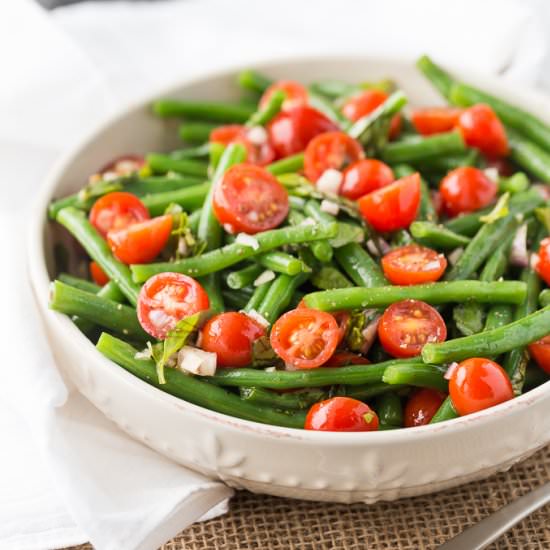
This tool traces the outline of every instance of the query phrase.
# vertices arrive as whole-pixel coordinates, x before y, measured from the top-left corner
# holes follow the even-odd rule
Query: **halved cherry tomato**
[[[534,268],[541,278],[550,286],[550,236],[541,241],[538,253],[535,260],[534,264]]]
[[[358,354],[346,351],[336,351],[328,361],[321,366],[326,367],[334,367],[334,368],[351,365],[363,365],[371,363],[367,359],[362,356]]]
[[[100,286],[103,286],[108,283],[110,279],[104,272],[97,262],[91,260],[89,267],[90,274],[95,283]]]
[[[377,89],[364,90],[359,94],[348,99],[344,104],[342,108],[342,113],[352,121],[356,121],[369,114],[387,100],[389,94]],[[389,132],[389,136],[392,140],[397,137],[401,131],[402,121],[401,117],[398,113],[392,119]]]
[[[485,358],[469,358],[451,368],[449,384],[449,393],[453,404],[456,410],[461,416],[473,413],[493,406],[513,398],[514,394],[510,379],[502,367],[493,361]]]
[[[408,400],[404,412],[404,423],[405,427],[414,427],[429,424],[431,420],[445,399],[445,394],[436,390],[427,388],[423,388],[414,392]]]
[[[339,331],[339,337],[338,344],[341,343],[345,336],[350,322],[351,316],[347,311],[336,311],[331,313],[335,320],[338,325]],[[297,305],[296,309],[308,308],[303,298]]]
[[[271,163],[275,158],[275,152],[269,141],[267,134],[265,136],[265,140],[260,143],[256,143],[251,140],[248,133],[252,130],[246,126],[235,124],[218,127],[211,132],[209,142],[216,142],[225,145],[232,143],[239,143],[243,145],[247,152],[246,161],[249,163],[262,166]]]
[[[529,345],[528,349],[531,356],[542,370],[543,370],[550,375],[550,335],[549,335]]]
[[[358,202],[361,214],[372,227],[378,231],[393,231],[406,228],[414,221],[420,202],[420,175],[416,173],[400,179],[391,184],[370,193],[360,198]]]
[[[491,107],[485,104],[477,104],[465,110],[460,116],[458,122],[458,127],[462,134],[465,141],[468,146],[476,148],[489,157],[494,158],[505,157],[508,153],[509,149],[507,136],[504,127],[502,123]]]
[[[414,357],[420,354],[423,347],[426,343],[445,341],[447,334],[446,325],[440,314],[430,305],[422,301],[407,299],[393,304],[386,309],[381,318],[378,327],[378,334],[380,342],[385,350],[391,355],[398,358]]]
[[[306,105],[308,100],[308,95],[307,90],[301,83],[291,80],[279,80],[270,85],[265,91],[260,99],[259,104],[260,109],[264,109],[275,91],[281,90],[286,94],[286,98],[283,103],[282,110],[288,110],[294,107]]]
[[[274,350],[285,362],[299,369],[308,369],[318,367],[327,361],[333,354],[340,340],[340,330],[334,317],[328,313],[307,308],[299,308],[286,313],[277,320],[273,326],[270,337],[271,344]]]
[[[336,124],[329,119],[323,114],[316,110],[308,106],[299,106],[280,113],[268,124],[268,131],[272,145],[278,157],[282,158],[303,151],[311,140],[317,135],[326,132],[339,130]]]
[[[328,169],[342,170],[359,160],[364,156],[363,150],[360,143],[345,133],[340,131],[322,133],[313,138],[309,143],[306,148],[304,156],[304,171],[305,175],[311,182],[315,183],[324,172]]]
[[[443,202],[444,208],[448,215],[453,216],[474,211],[484,207],[492,203],[496,196],[498,189],[497,183],[488,177],[480,170],[476,168],[467,166],[457,168],[448,173],[443,179],[440,184],[440,191]]]
[[[120,229],[112,229],[108,232],[107,237],[108,243],[114,255],[122,262],[126,264],[132,264],[147,263],[156,258],[166,245],[172,229],[172,216],[166,215],[130,225],[130,226]]]
[[[102,175],[109,173],[113,173],[117,176],[125,176],[139,171],[145,164],[145,160],[142,155],[127,154],[116,158],[103,167],[99,172]]]
[[[373,159],[362,159],[352,164],[344,170],[342,184],[340,188],[340,194],[352,200],[356,200],[371,192],[391,184],[395,179],[393,172],[389,166],[379,160]]]
[[[288,193],[273,175],[263,168],[248,164],[240,164],[232,167],[226,172],[214,191],[213,200],[213,206],[216,217],[221,224],[229,226],[232,233],[243,232],[253,234],[277,227],[287,217],[289,206]]]
[[[437,252],[432,249],[413,244],[400,247],[391,251],[383,257],[381,262],[384,274],[394,285],[412,285],[438,281],[443,274],[447,266],[447,261],[444,255]]]
[[[375,412],[366,404],[358,400],[347,397],[333,397],[333,398],[314,404],[309,410],[307,414],[304,428],[307,430],[330,431],[346,431],[350,432],[361,431],[374,431],[378,430],[379,424],[379,419]]]
[[[143,221],[150,218],[148,210],[138,197],[130,193],[124,192],[113,192],[105,195],[97,200],[90,211],[89,218],[91,223],[104,238],[111,229],[119,229],[124,228],[134,223]]]
[[[148,279],[141,289],[138,299],[137,312],[139,322],[146,332],[159,339],[164,339],[169,331],[182,319],[209,308],[209,301],[207,293],[199,283],[192,278],[182,274],[169,272],[163,272]]]
[[[201,330],[201,348],[206,351],[216,353],[217,357],[217,366],[222,367],[243,367],[251,364],[252,358],[252,346],[255,341],[266,334],[266,330],[256,321],[244,313],[234,312],[226,312],[212,317]]]
[[[414,110],[411,115],[411,120],[417,131],[423,135],[430,135],[438,133],[451,131],[457,126],[459,117],[462,113],[464,109],[449,107],[431,107]]]

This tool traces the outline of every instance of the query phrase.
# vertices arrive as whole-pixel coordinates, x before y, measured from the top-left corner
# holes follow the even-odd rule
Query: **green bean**
[[[487,282],[495,281],[503,277],[508,267],[509,255],[509,250],[511,242],[515,233],[511,233],[496,249],[489,258],[480,274],[480,280]]]
[[[297,153],[299,154],[292,155],[274,162],[266,166],[267,170],[274,175],[279,175],[288,173],[292,173],[300,171],[303,167],[304,157],[304,153]]]
[[[57,278],[61,282],[83,291],[90,293],[96,294],[100,291],[101,287],[94,283],[85,279],[71,275],[67,273],[60,273]]]
[[[381,382],[379,383],[350,386],[341,386],[337,388],[336,393],[337,395],[351,397],[360,400],[366,400],[376,396],[383,395],[384,393],[397,391],[406,387],[407,386],[392,385]]]
[[[391,244],[392,248],[400,247],[410,245],[415,243],[415,242],[410,233],[403,229],[394,232],[392,237]]]
[[[461,153],[451,154],[443,156],[438,156],[429,158],[416,164],[417,168],[423,172],[429,172],[446,174],[451,171],[459,167],[468,166],[475,166],[478,164],[480,156],[478,151],[474,149],[470,149]]]
[[[450,420],[459,416],[454,406],[450,397],[447,397],[443,402],[439,409],[431,419],[430,424],[433,424],[445,421]]]
[[[503,326],[512,322],[513,320],[513,311],[512,307],[508,304],[495,304],[489,308],[486,318],[484,329],[486,331],[492,330]]]
[[[304,208],[307,201],[303,198],[298,196],[292,195],[288,196],[289,201],[289,205],[292,210],[290,210],[298,214],[298,213],[302,215],[302,220],[306,218],[300,213]],[[296,222],[292,224],[295,225],[299,224],[301,222]]]
[[[294,276],[283,274],[279,275],[270,285],[269,289],[259,307],[258,311],[271,325],[289,305],[296,290],[307,278],[307,274],[301,273]]]
[[[444,377],[445,371],[437,366],[425,364],[424,365],[404,364],[396,364],[387,367],[383,374],[382,381],[389,384],[394,384],[407,385],[431,388],[446,392],[448,388],[448,382]]]
[[[354,84],[349,84],[349,83],[337,80],[323,80],[325,81],[314,82],[309,86],[309,90],[315,93],[326,97],[326,98],[335,100],[340,98],[349,96],[353,94],[361,92],[361,87]]]
[[[113,255],[106,242],[97,232],[87,219],[85,213],[75,208],[68,207],[59,211],[57,217],[57,221],[67,229],[84,248],[90,257],[97,262],[106,274],[121,290],[132,305],[136,306],[140,287],[132,281],[130,270],[126,265],[116,259]]]
[[[225,146],[221,143],[214,142],[210,143],[209,166],[209,172],[216,170],[223,154],[225,150]]]
[[[546,183],[550,183],[550,153],[521,135],[516,132],[512,132],[508,130],[508,138],[510,149],[510,158],[518,165],[537,178]]]
[[[526,294],[526,284],[519,281],[506,281],[489,283],[469,280],[429,283],[428,284],[407,286],[383,286],[372,288],[366,288],[358,287],[315,292],[306,295],[304,299],[308,307],[325,311],[334,311],[365,308],[373,308],[386,307],[398,301],[409,299],[421,300],[434,305],[472,300],[484,303],[492,303],[497,302],[517,304],[521,303]]]
[[[200,102],[180,100],[162,99],[156,101],[153,105],[153,109],[156,115],[163,117],[181,117],[198,120],[204,120],[223,123],[245,123],[254,111],[254,108],[246,105],[215,102]]]
[[[132,178],[125,181],[123,178],[123,190],[132,193],[139,197],[147,196],[153,194],[173,191],[177,191],[204,183],[204,178],[193,176],[184,176],[172,174],[168,176],[154,176],[143,178]]]
[[[104,286],[99,289],[96,293],[99,297],[103,298],[119,303],[125,302],[125,297],[119,287],[112,281],[108,281]]]
[[[146,340],[150,338],[142,328],[137,318],[136,311],[133,307],[126,306],[66,284],[58,280],[52,283],[50,294],[50,308],[70,316],[74,315],[98,325],[126,336],[140,340]]]
[[[252,295],[246,303],[242,308],[244,312],[249,313],[253,310],[258,311],[265,297],[269,290],[272,283],[268,282],[261,285],[257,286],[254,290]]]
[[[389,284],[378,265],[364,249],[358,243],[351,243],[335,250],[335,256],[337,261],[349,277],[359,286],[372,287],[377,287]]]
[[[142,202],[148,208],[149,212],[152,216],[162,215],[171,204],[178,204],[185,210],[193,210],[199,208],[204,203],[210,188],[210,183],[204,183],[187,187],[174,191],[169,191],[158,193],[148,195],[142,198]]]
[[[417,220],[436,221],[437,219],[437,213],[430,196],[430,192],[426,181],[421,176],[420,181],[420,188],[421,194],[420,203],[417,216]],[[399,164],[393,167],[394,174],[396,178],[402,178],[414,174],[417,170],[406,164]]]
[[[537,117],[496,97],[470,86],[458,83],[453,85],[450,91],[450,98],[453,103],[462,106],[468,106],[480,103],[485,103],[492,107],[501,120],[512,128],[520,132],[546,150],[550,150],[550,126],[544,123]]]
[[[240,262],[281,246],[291,244],[296,244],[335,237],[338,227],[336,223],[323,226],[315,225],[288,227],[266,231],[258,234],[254,237],[259,246],[255,247],[235,243],[207,252],[200,256],[187,258],[174,262],[131,265],[131,270],[136,281],[145,281],[151,276],[166,271],[178,272],[197,277],[225,269]]]
[[[539,304],[543,307],[550,305],[550,289],[545,289],[544,291],[543,289],[539,295]]]
[[[271,80],[262,74],[252,70],[244,70],[239,73],[238,78],[238,83],[242,88],[261,94],[272,84]]]
[[[379,396],[375,402],[374,408],[376,411],[381,425],[382,424],[388,426],[402,427],[403,423],[403,410],[401,400],[397,394],[392,392],[386,392]]]
[[[311,283],[318,288],[325,290],[340,288],[346,288],[354,286],[338,269],[333,266],[322,266],[319,270],[315,270],[311,278]]]
[[[186,175],[203,177],[206,178],[207,174],[207,166],[204,162],[186,159],[179,160],[163,154],[152,153],[146,156],[146,160],[148,165],[154,173],[160,173],[175,172]]]
[[[243,310],[250,298],[250,294],[246,292],[247,288],[246,288],[236,290],[234,289],[229,290],[223,289],[221,292],[224,303],[228,309],[233,310]]]
[[[499,191],[501,193],[507,193],[513,194],[526,191],[530,187],[530,182],[526,174],[522,172],[518,172],[509,177],[499,177],[498,181]]]
[[[454,84],[452,77],[433,62],[428,56],[424,55],[417,60],[416,66],[441,94],[444,98],[449,98],[453,84]]]
[[[189,229],[195,234],[197,233],[201,215],[202,215],[202,209],[198,209],[189,214],[187,222],[188,224]]]
[[[379,384],[387,368],[393,365],[404,365],[421,368],[425,365],[417,358],[411,359],[395,359],[377,364],[355,365],[336,368],[321,367],[314,369],[291,371],[278,370],[273,372],[262,370],[246,368],[232,369],[219,369],[215,375],[206,379],[215,384],[225,386],[254,386],[272,389],[287,389],[319,387],[335,384],[357,385],[368,384]]]
[[[316,241],[309,244],[309,247],[315,258],[321,262],[326,263],[332,259],[333,255],[333,249],[328,241]],[[289,213],[288,220],[291,225],[299,225],[305,221],[306,217],[301,212],[291,209]],[[306,202],[305,200],[303,208],[305,207]],[[288,197],[292,199],[297,197]]]
[[[333,106],[332,102],[321,95],[310,89],[308,96],[308,101],[311,106],[323,114],[328,118],[337,124],[340,128],[344,129],[348,128],[353,123],[337,109]]]
[[[257,111],[252,114],[246,123],[246,126],[250,127],[259,126],[264,126],[279,113],[286,98],[285,92],[281,90],[276,90],[269,98],[264,107],[259,107]]]
[[[183,149],[175,150],[170,152],[170,157],[181,160],[185,159],[202,158],[206,158],[210,155],[211,145],[210,143],[203,143],[197,146]],[[201,124],[207,124],[206,122]]]
[[[287,253],[279,251],[272,251],[259,255],[256,259],[260,265],[267,269],[280,273],[284,273],[291,276],[296,275],[302,272],[308,272],[312,270],[301,260]]]
[[[434,248],[448,250],[468,245],[471,239],[463,235],[456,233],[441,225],[425,221],[416,221],[411,224],[409,229],[413,238],[423,245]]]
[[[406,140],[393,142],[389,144],[382,150],[381,154],[382,160],[388,163],[407,163],[425,160],[433,157],[461,152],[465,150],[465,146],[464,141],[460,133],[454,131],[426,137],[413,137]]]
[[[128,344],[105,333],[100,338],[96,347],[103,355],[142,380],[159,389],[196,405],[202,406],[214,411],[247,420],[294,428],[303,428],[305,417],[303,413],[288,414],[266,407],[244,401],[236,395],[221,388],[173,368],[165,368],[166,384],[159,384],[156,372],[156,365],[152,360],[142,359],[135,359],[136,350]]]
[[[233,289],[240,289],[252,285],[254,282],[263,271],[262,267],[256,264],[252,264],[237,271],[234,271],[228,274],[227,279],[227,285]]]
[[[524,347],[548,334],[550,323],[550,308],[548,306],[529,315],[502,327],[474,335],[455,339],[435,344],[426,344],[422,351],[422,358],[427,363],[446,363],[460,360],[474,356],[496,356],[520,347]],[[500,284],[498,283],[484,283],[488,284]]]
[[[314,389],[297,392],[287,393],[281,394],[264,388],[254,387],[240,387],[240,395],[242,400],[255,404],[267,406],[277,409],[288,410],[302,410],[308,408],[315,403],[322,400],[326,395],[326,391],[319,389]]]
[[[201,144],[209,141],[211,132],[219,126],[218,124],[206,122],[187,122],[179,126],[179,135],[180,139],[188,143],[197,144]]]

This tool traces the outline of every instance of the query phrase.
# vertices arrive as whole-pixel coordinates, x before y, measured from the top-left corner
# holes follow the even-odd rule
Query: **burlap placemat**
[[[388,503],[343,505],[290,500],[241,492],[234,497],[229,514],[220,518],[194,525],[163,546],[161,550],[201,550],[212,549],[235,550],[239,549],[278,550],[368,549],[377,550],[431,550],[504,505],[550,479],[550,446],[526,461],[513,467],[509,472],[496,475],[482,482],[477,482],[436,494]],[[491,550],[514,549],[529,550],[550,549],[550,505],[524,520],[492,546]],[[78,548],[89,550],[92,546],[86,545]]]

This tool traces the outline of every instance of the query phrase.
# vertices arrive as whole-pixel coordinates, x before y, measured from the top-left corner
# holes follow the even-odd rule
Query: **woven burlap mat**
[[[550,479],[550,446],[529,459],[513,467],[509,472],[496,475],[482,482],[477,482],[436,494],[386,503],[344,505],[298,501],[240,492],[232,499],[230,512],[225,516],[192,526],[164,545],[161,550],[251,549],[296,550],[350,549],[393,550],[431,550],[514,499],[526,493]],[[550,549],[550,505],[524,520],[491,546],[491,550],[514,549],[529,550]],[[83,545],[78,550],[90,550],[91,546]]]

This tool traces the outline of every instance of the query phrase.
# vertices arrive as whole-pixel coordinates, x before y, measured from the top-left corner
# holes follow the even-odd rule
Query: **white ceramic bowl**
[[[440,424],[411,429],[370,433],[322,433],[267,426],[219,414],[175,398],[143,382],[100,355],[66,316],[50,311],[47,306],[50,275],[54,274],[51,250],[51,236],[46,217],[46,207],[51,198],[74,192],[96,168],[117,155],[167,149],[175,144],[175,125],[153,117],[147,101],[119,114],[72,151],[44,181],[33,219],[29,247],[29,269],[35,296],[58,364],[72,379],[83,394],[127,433],[179,463],[240,488],[288,497],[345,502],[371,502],[432,492],[484,477],[507,468],[550,442],[550,382],[518,398],[486,411]],[[263,64],[256,68],[275,78],[292,78],[306,82],[326,77],[353,81],[394,77],[407,93],[412,104],[433,104],[441,101],[411,62],[386,59],[351,58],[288,60]],[[196,99],[236,99],[239,95],[233,70],[184,83],[156,95]],[[550,120],[550,102],[546,97],[502,81],[459,72],[464,78]]]

